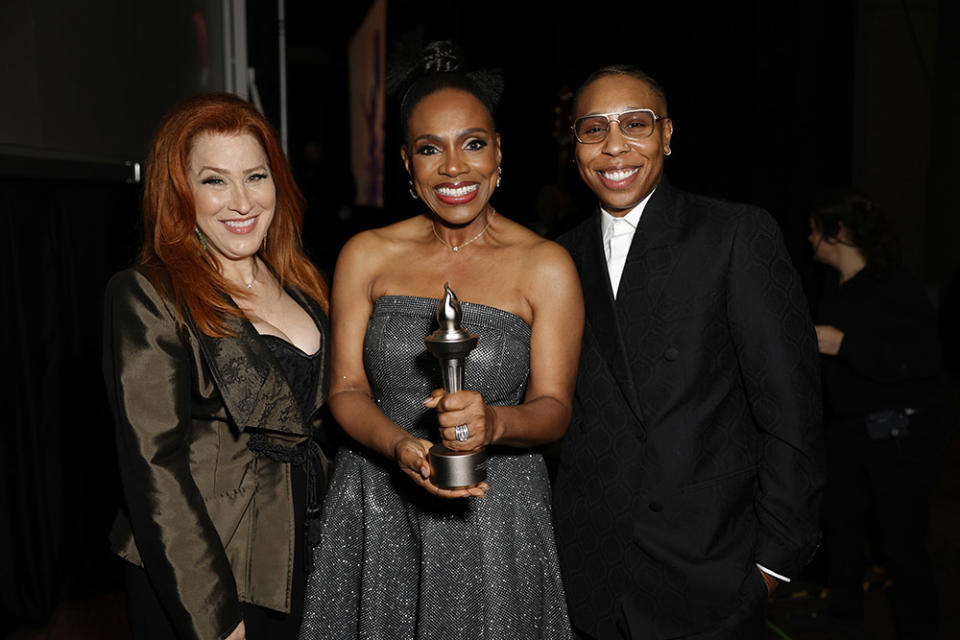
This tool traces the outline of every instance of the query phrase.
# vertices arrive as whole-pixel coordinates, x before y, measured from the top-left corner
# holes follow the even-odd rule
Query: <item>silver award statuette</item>
[[[479,337],[461,328],[462,312],[460,302],[446,282],[443,297],[437,307],[436,316],[439,328],[424,339],[427,348],[438,360],[441,368],[443,387],[446,394],[463,390],[464,363],[466,357],[476,346]],[[486,460],[483,448],[471,451],[453,451],[439,443],[430,448],[429,455],[433,473],[431,480],[437,486],[443,488],[459,488],[477,484],[486,478]]]

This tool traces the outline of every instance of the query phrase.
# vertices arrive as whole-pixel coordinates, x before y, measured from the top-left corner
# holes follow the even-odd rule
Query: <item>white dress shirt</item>
[[[614,297],[616,298],[627,255],[643,211],[653,192],[653,191],[626,214],[622,216],[613,216],[601,207],[601,223],[604,251],[607,263],[609,276]]]

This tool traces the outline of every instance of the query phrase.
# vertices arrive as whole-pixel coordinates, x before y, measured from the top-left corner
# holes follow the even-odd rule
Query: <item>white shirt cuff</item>
[[[791,580],[790,578],[786,577],[775,572],[759,564],[755,565],[763,572],[776,578],[782,582],[790,582]]]

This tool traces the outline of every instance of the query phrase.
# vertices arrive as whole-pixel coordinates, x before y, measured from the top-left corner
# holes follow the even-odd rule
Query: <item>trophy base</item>
[[[453,451],[447,448],[442,444],[436,444],[429,450],[429,457],[433,472],[431,479],[433,484],[441,488],[449,489],[460,488],[474,485],[486,479],[486,458],[484,449],[464,452]]]

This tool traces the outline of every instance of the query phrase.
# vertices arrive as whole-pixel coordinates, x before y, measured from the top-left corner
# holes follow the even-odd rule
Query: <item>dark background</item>
[[[503,185],[494,198],[499,211],[551,237],[587,215],[593,203],[576,174],[562,127],[563,96],[599,65],[625,62],[640,65],[665,87],[676,129],[666,173],[673,184],[689,191],[761,205],[776,217],[810,294],[815,297],[819,276],[806,243],[808,210],[826,191],[850,185],[868,192],[896,223],[907,266],[925,281],[935,304],[956,288],[960,218],[953,193],[960,136],[960,8],[946,0],[856,0],[580,3],[566,10],[554,3],[388,1],[387,48],[413,29],[426,41],[449,38],[461,43],[474,67],[501,68],[507,88],[496,119],[503,141]],[[130,264],[138,243],[139,185],[85,174],[64,164],[36,173],[0,150],[0,293],[7,378],[2,398],[7,415],[0,438],[0,633],[27,626],[42,628],[59,605],[117,591],[117,564],[107,551],[106,536],[121,497],[100,367],[102,291],[109,274]],[[74,3],[45,0],[29,24],[63,24],[60,34],[34,46],[72,81],[69,100],[45,85],[66,80],[28,73],[0,75],[0,104],[13,104],[29,84],[61,131],[76,131],[88,154],[142,161],[153,125],[174,102],[206,86],[187,50],[195,33],[188,27],[190,13],[208,2],[171,2],[173,19],[165,24],[141,7],[136,20],[118,19],[113,41],[90,37],[98,19],[128,12],[139,3],[92,1],[66,18],[60,9]],[[353,207],[347,99],[347,45],[369,4],[287,1],[290,161],[309,202],[304,240],[312,259],[329,273],[342,242],[354,232],[416,214],[399,160],[398,115],[388,107],[385,208]],[[267,115],[279,124],[276,3],[247,0],[248,48]],[[960,489],[953,485],[943,520],[960,531]],[[0,106],[0,137],[21,129]],[[101,51],[110,64],[85,62],[90,50]],[[945,558],[948,576],[957,577],[956,552]],[[99,133],[91,123],[110,109],[107,127]],[[948,347],[954,348],[955,319],[945,323]],[[4,55],[26,56],[5,38]]]

